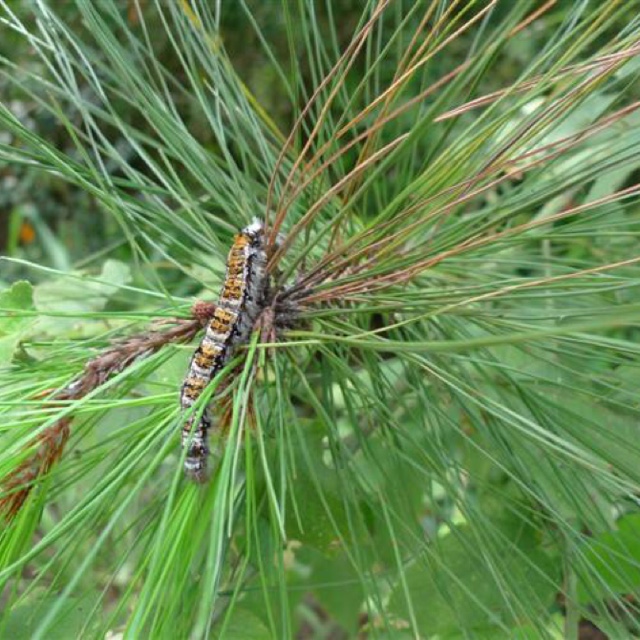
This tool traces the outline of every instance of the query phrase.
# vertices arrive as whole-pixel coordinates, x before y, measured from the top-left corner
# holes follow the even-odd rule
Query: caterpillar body
[[[264,307],[268,286],[268,276],[266,270],[267,258],[263,223],[256,219],[236,235],[227,259],[225,277],[217,307],[207,327],[202,341],[192,357],[180,395],[181,406],[184,411],[192,406],[199,397],[210,380],[222,369],[232,356],[236,347],[246,342],[258,316]],[[197,482],[206,480],[206,470],[209,451],[207,435],[212,425],[210,410],[206,407],[199,420],[193,417],[185,422],[182,432],[182,447],[187,449],[184,467],[186,475]]]

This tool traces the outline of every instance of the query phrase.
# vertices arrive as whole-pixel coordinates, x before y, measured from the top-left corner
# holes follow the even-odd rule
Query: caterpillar
[[[266,270],[267,259],[264,224],[255,218],[252,223],[236,234],[226,262],[226,274],[217,306],[200,344],[191,359],[180,395],[181,406],[183,410],[190,408],[200,396],[208,383],[225,365],[231,358],[236,347],[246,342],[258,316],[265,306],[268,287],[268,276]],[[210,410],[206,408],[197,422],[193,416],[185,422],[182,431],[182,447],[187,449],[184,465],[186,476],[200,483],[206,479],[206,468],[209,451],[207,435],[212,425]]]

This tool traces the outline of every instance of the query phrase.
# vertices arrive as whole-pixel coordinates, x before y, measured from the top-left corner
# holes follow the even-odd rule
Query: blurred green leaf
[[[25,281],[15,282],[8,290],[0,292],[0,364],[10,362],[17,345],[24,336],[28,334],[30,329],[35,324],[35,318],[30,314],[22,315],[22,311],[30,311],[34,309],[32,284]]]
[[[229,640],[265,640],[272,637],[269,628],[254,613],[241,606],[236,608],[231,616],[225,621],[223,637]],[[222,624],[217,629],[219,634],[222,630]]]
[[[471,527],[464,526],[454,529],[442,539],[433,541],[428,552],[407,569],[404,579],[408,593],[402,583],[396,585],[391,595],[390,610],[408,622],[413,615],[420,631],[426,634],[448,634],[459,632],[474,634],[498,622],[509,627],[517,623],[519,614],[511,595],[517,593],[519,599],[537,601],[551,607],[556,595],[555,583],[560,571],[557,560],[543,551],[536,539],[535,530],[516,518],[495,523],[491,544],[493,548],[489,554],[489,541],[479,542]],[[506,582],[496,583],[497,575]]]
[[[337,550],[332,554],[320,552],[308,546],[303,546],[295,551],[295,560],[292,567],[289,585],[302,593],[312,594],[315,600],[323,611],[351,634],[356,633],[358,621],[358,613],[363,607],[366,592],[357,568],[353,566],[352,561],[344,552]]]
[[[589,577],[582,576],[579,570],[578,594],[579,601],[586,604],[591,604],[623,594],[629,594],[631,590],[640,587],[640,514],[623,516],[617,523],[617,530],[598,535],[587,541],[579,551],[579,565],[589,566],[595,573]]]
[[[291,494],[290,498],[296,501],[287,505],[287,535],[289,539],[302,541],[305,545],[327,550],[338,538],[336,528],[344,530],[346,526],[348,504],[339,480],[323,460],[322,428],[308,423],[305,427],[303,439],[294,447],[297,469],[295,494]]]
[[[117,293],[121,286],[131,282],[131,267],[120,261],[109,259],[104,264],[100,274],[94,278],[82,273],[69,273],[54,280],[38,284],[34,289],[34,299],[37,310],[43,313],[38,324],[39,330],[45,333],[56,335],[73,330],[82,332],[88,330],[87,322],[83,315],[97,312],[103,310],[111,297]]]
[[[47,632],[47,640],[70,640],[74,638],[91,637],[100,625],[100,619],[96,617],[93,609],[99,594],[95,593],[85,593],[82,597],[68,598],[61,604],[55,596],[44,596],[39,592],[42,597],[38,597],[34,593],[31,602],[17,606],[3,619],[4,624],[0,630],[2,637],[13,640],[31,640],[35,637],[35,633],[43,619],[56,607],[57,612]]]
[[[18,313],[21,311],[33,310],[33,287],[28,281],[20,281],[15,283],[7,290],[0,292],[0,335],[10,333],[33,321],[31,315],[25,316]]]

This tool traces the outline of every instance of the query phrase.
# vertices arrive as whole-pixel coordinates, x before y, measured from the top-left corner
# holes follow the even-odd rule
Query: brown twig
[[[212,316],[216,306],[206,302],[197,302],[191,310],[192,319],[177,318],[157,322],[155,326],[174,324],[170,329],[158,329],[135,335],[120,340],[91,360],[85,365],[83,373],[51,398],[52,403],[72,401],[79,400],[134,363],[155,353],[168,344],[188,342],[196,335]],[[0,494],[0,512],[10,521],[20,510],[39,478],[47,474],[52,467],[61,457],[70,434],[70,425],[74,416],[66,415],[37,435],[28,446],[34,452],[4,478],[1,483],[2,490]]]

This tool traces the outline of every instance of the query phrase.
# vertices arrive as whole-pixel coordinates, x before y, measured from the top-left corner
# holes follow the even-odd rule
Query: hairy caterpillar
[[[224,366],[231,358],[236,347],[246,341],[258,316],[265,306],[268,284],[266,269],[267,258],[263,223],[256,219],[235,236],[234,241],[227,258],[225,278],[217,307],[206,329],[205,335],[191,359],[185,380],[181,389],[180,399],[182,409],[187,409],[193,405],[208,383]],[[199,483],[205,479],[208,453],[207,433],[211,426],[211,414],[206,407],[198,422],[194,416],[185,422],[182,431],[182,446],[188,448],[184,464],[185,474]]]

